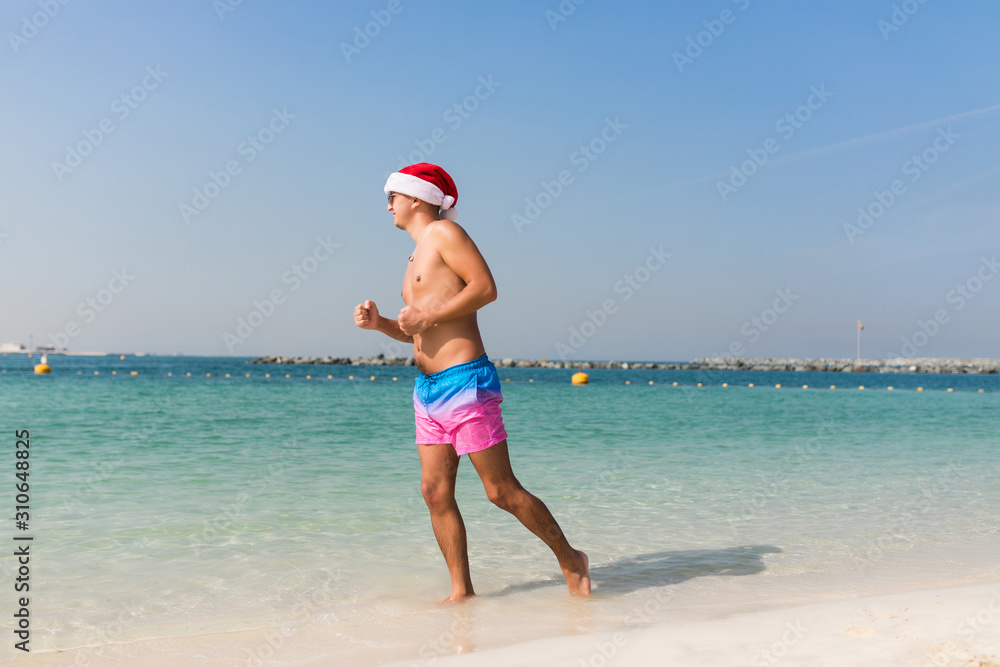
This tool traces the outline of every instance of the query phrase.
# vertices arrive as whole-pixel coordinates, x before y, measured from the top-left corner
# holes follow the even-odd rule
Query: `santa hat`
[[[449,220],[457,220],[457,213],[454,207],[457,202],[458,193],[454,182],[450,175],[439,166],[428,163],[418,163],[401,169],[397,172],[392,173],[389,177],[384,188],[385,193],[394,192],[413,197],[437,206],[441,209],[442,217]]]

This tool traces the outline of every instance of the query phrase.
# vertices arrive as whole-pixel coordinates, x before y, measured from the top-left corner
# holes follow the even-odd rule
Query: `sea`
[[[1000,376],[593,369],[588,385],[571,385],[572,370],[500,368],[504,416],[513,468],[522,485],[546,503],[573,545],[589,554],[594,593],[590,600],[570,599],[553,554],[510,515],[489,503],[471,463],[460,464],[457,497],[466,524],[476,600],[462,605],[441,604],[451,586],[422,500],[412,411],[413,367],[256,365],[239,358],[50,355],[51,375],[33,374],[38,357],[0,356],[0,501],[5,519],[0,567],[0,609],[7,629],[18,603],[15,545],[30,545],[30,648],[57,664],[115,664],[127,664],[166,640],[217,643],[212,664],[432,665],[440,657],[562,635],[604,632],[811,602],[997,578],[1000,569]],[[0,661],[25,659],[6,629]],[[254,643],[227,642],[226,637],[259,637]]]

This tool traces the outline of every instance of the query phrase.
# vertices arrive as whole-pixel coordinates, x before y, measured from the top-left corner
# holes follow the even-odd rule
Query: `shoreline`
[[[1000,585],[995,581],[861,596],[853,595],[783,607],[742,612],[715,619],[660,622],[643,626],[627,626],[617,631],[535,640],[466,655],[441,656],[439,665],[461,664],[470,667],[504,667],[515,664],[525,667],[538,667],[622,664],[635,666],[678,664],[688,667],[746,664],[758,667],[778,665],[851,665],[864,664],[999,667],[1000,658]],[[393,662],[385,667],[410,667],[415,661]]]
[[[445,633],[412,656],[399,659],[413,649],[386,646],[382,657],[351,655],[354,664],[405,667],[461,664],[469,667],[623,665],[681,664],[692,667],[732,664],[809,666],[820,664],[964,665],[995,667],[1000,663],[1000,580],[995,573],[972,582],[961,579],[867,594],[848,592],[819,594],[783,604],[766,604],[717,616],[699,613],[690,618],[651,620],[640,606],[616,628],[573,632],[479,649],[462,637],[460,622],[445,623]],[[200,665],[209,656],[215,664],[262,665],[277,657],[284,665],[318,665],[342,658],[329,642],[339,623],[320,614],[288,619],[219,631],[210,622],[199,624],[203,633],[181,633],[32,651],[31,665],[65,665],[69,655],[78,664],[169,666],[177,663],[179,657]],[[577,616],[586,617],[585,607],[578,605]]]
[[[574,370],[580,369],[665,370],[822,372],[957,374],[1000,374],[1000,360],[983,358],[904,358],[872,360],[868,359],[857,360],[830,358],[807,359],[797,358],[700,358],[687,362],[568,361],[543,359],[518,359],[509,357],[491,360],[499,368],[540,368]],[[414,358],[379,355],[372,357],[299,357],[271,355],[256,358],[245,362],[251,364],[382,366],[414,366]]]

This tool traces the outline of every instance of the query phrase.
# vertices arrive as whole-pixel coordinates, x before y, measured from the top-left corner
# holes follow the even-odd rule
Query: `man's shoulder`
[[[440,219],[434,222],[435,229],[435,234],[441,242],[449,243],[450,242],[458,242],[470,238],[465,229],[455,221],[444,219]]]

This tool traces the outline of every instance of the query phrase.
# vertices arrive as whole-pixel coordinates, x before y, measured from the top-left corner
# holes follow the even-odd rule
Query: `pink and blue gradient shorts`
[[[485,354],[476,359],[429,375],[419,374],[416,380],[413,394],[416,428],[416,443],[425,445],[451,443],[459,455],[481,451],[506,439],[507,435],[502,421],[500,405],[502,401],[499,379],[495,367]]]

